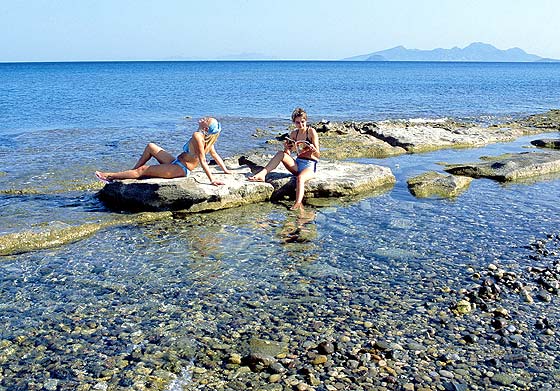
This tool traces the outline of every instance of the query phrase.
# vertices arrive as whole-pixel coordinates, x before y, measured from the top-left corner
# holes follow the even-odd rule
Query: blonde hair
[[[303,108],[297,107],[299,108],[294,109],[291,116],[292,120],[292,122],[295,122],[295,119],[298,117],[303,117],[306,121],[307,119],[307,114]]]
[[[204,135],[205,153],[208,153],[210,149],[216,142],[221,132],[214,134],[206,134]]]

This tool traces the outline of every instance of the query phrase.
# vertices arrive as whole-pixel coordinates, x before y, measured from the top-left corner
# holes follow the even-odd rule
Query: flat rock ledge
[[[448,119],[424,119],[369,121],[355,121],[333,122],[324,120],[311,125],[320,133],[321,150],[323,158],[338,159],[343,159],[351,157],[360,157],[379,158],[393,156],[408,153],[419,153],[442,149],[450,149],[479,147],[494,143],[512,141],[522,136],[550,132],[557,132],[560,127],[560,110],[551,110],[545,113],[531,116],[515,122],[501,123],[485,126]],[[282,139],[285,135],[280,135],[278,139]]]
[[[482,157],[483,162],[460,164],[446,165],[445,171],[454,175],[469,176],[475,178],[487,178],[502,182],[516,181],[554,174],[560,173],[560,152],[554,151],[549,151],[545,152],[527,152],[516,154],[508,154],[492,157]]]
[[[322,153],[325,157],[340,159],[348,157],[385,157],[408,153],[419,153],[442,149],[453,149],[479,147],[498,142],[509,142],[525,135],[545,132],[545,129],[528,128],[517,124],[500,125],[485,127],[448,120],[436,120],[432,121],[424,120],[415,121],[411,120],[400,120],[396,121],[364,122],[321,122],[312,125],[319,131]],[[552,132],[556,129],[547,129]]]
[[[473,179],[474,178],[462,176],[447,175],[433,171],[430,171],[409,179],[407,182],[410,193],[418,198],[437,197],[450,198],[455,197],[468,188]]]
[[[112,209],[132,211],[152,211],[179,210],[191,212],[203,212],[230,208],[248,204],[288,198],[294,198],[296,181],[294,176],[284,169],[278,169],[267,175],[266,182],[251,182],[246,179],[262,166],[245,158],[243,165],[226,161],[227,166],[234,174],[223,174],[212,166],[216,178],[226,184],[222,186],[212,186],[204,172],[198,168],[189,178],[128,180],[116,181],[105,185],[98,193],[99,199]],[[397,181],[389,168],[375,165],[344,162],[332,162],[322,160],[315,178],[306,184],[306,198],[321,198],[353,196],[370,192],[389,190]],[[270,157],[263,157],[259,160],[264,161]]]

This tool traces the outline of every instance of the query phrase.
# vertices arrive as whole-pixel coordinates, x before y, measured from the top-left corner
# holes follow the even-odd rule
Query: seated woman
[[[225,173],[231,173],[226,167],[222,159],[215,149],[214,145],[221,132],[221,124],[214,118],[206,117],[199,120],[199,125],[198,129],[188,141],[184,144],[182,153],[175,157],[154,143],[149,143],[146,147],[141,157],[132,169],[119,172],[104,172],[96,171],[95,174],[97,178],[104,182],[109,182],[113,180],[120,179],[157,178],[167,178],[188,177],[191,171],[195,169],[200,163],[213,186],[223,185],[224,183],[214,179],[206,160],[206,154],[210,153],[213,158]],[[160,163],[156,165],[149,165],[145,164],[153,157]]]
[[[283,151],[279,151],[263,169],[253,176],[249,177],[248,180],[253,181],[264,181],[267,173],[271,172],[281,163],[293,174],[297,177],[296,194],[295,204],[290,208],[294,210],[302,208],[302,204],[305,186],[305,182],[313,177],[316,171],[318,159],[320,155],[318,137],[316,130],[307,126],[307,113],[301,108],[296,108],[293,112],[291,117],[296,129],[290,133],[289,139],[285,142]],[[291,157],[291,152],[296,152],[297,156],[295,160]]]

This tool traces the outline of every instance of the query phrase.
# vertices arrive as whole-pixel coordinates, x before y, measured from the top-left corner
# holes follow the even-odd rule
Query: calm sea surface
[[[175,153],[195,129],[198,117],[209,114],[222,120],[224,131],[216,148],[225,157],[253,150],[266,150],[266,139],[286,130],[293,107],[304,106],[312,121],[353,119],[456,118],[488,124],[560,107],[560,64],[308,62],[153,62],[0,64],[0,235],[28,232],[41,233],[100,225],[90,236],[54,248],[0,257],[3,272],[0,276],[0,339],[41,336],[68,317],[92,318],[109,329],[125,323],[144,332],[157,326],[186,338],[197,338],[196,328],[187,330],[157,313],[164,307],[180,306],[194,298],[211,307],[218,296],[237,304],[238,295],[262,298],[263,289],[271,300],[289,292],[292,280],[306,278],[319,283],[333,273],[371,278],[389,289],[408,289],[408,296],[421,298],[430,293],[415,285],[418,273],[432,273],[444,284],[458,289],[469,282],[466,265],[484,266],[492,262],[511,264],[527,258],[527,244],[558,231],[560,180],[556,178],[524,184],[501,185],[490,180],[475,180],[468,191],[454,200],[417,200],[408,193],[405,179],[428,170],[442,170],[436,162],[467,162],[486,155],[526,151],[533,137],[477,149],[446,151],[359,162],[390,166],[398,180],[393,191],[346,201],[331,200],[325,207],[310,207],[308,216],[296,216],[282,205],[258,205],[197,216],[166,216],[147,223],[118,223],[125,216],[107,210],[94,196],[100,185],[93,180],[94,169],[122,169],[133,165],[148,140],[158,143]],[[114,355],[115,346],[102,339],[82,342],[98,354]],[[307,235],[305,243],[288,243],[298,229]],[[59,364],[76,359],[68,350]],[[22,367],[33,368],[33,357],[27,358]],[[264,137],[252,137],[258,128],[264,131]]]

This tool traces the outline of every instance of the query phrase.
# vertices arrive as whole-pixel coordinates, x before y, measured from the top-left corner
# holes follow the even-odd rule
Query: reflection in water
[[[281,239],[284,243],[305,243],[310,242],[317,237],[317,228],[315,222],[316,212],[312,210],[299,209],[294,215],[288,215],[280,230],[279,235]]]

